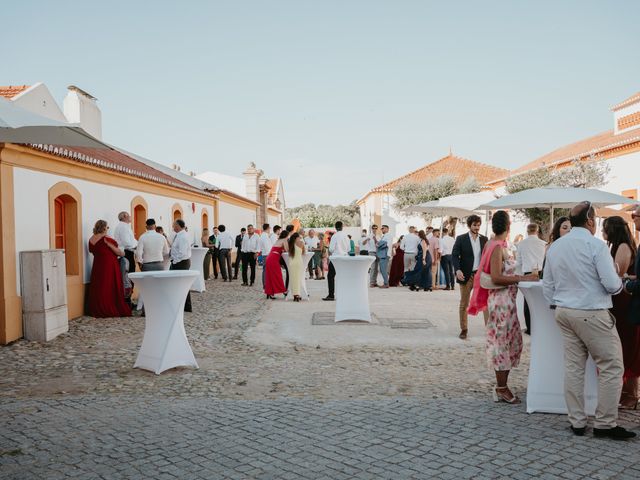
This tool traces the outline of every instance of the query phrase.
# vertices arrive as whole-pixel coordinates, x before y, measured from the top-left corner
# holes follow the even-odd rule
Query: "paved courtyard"
[[[525,414],[525,406],[494,405],[489,396],[493,376],[484,357],[481,319],[472,319],[471,338],[466,343],[457,339],[457,292],[412,293],[404,289],[370,290],[374,325],[312,325],[312,316],[332,311],[334,305],[320,301],[326,282],[309,282],[312,301],[300,303],[264,300],[259,289],[209,280],[206,293],[193,295],[195,313],[185,315],[185,327],[201,369],[175,369],[158,376],[132,368],[145,325],[142,318],[112,319],[82,319],[71,323],[70,332],[45,345],[22,341],[0,348],[0,478],[24,479],[57,478],[305,479],[378,478],[640,478],[640,442],[622,443],[570,435],[564,415]],[[521,366],[512,373],[512,386],[524,397],[528,362],[526,350]],[[623,413],[621,424],[636,429],[640,413]]]

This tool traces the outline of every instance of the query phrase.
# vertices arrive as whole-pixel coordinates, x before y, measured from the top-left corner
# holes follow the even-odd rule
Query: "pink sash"
[[[488,296],[489,290],[482,288],[480,284],[480,280],[481,272],[490,273],[490,262],[492,254],[496,247],[507,248],[507,242],[491,240],[485,247],[482,255],[479,267],[473,279],[473,289],[467,312],[472,315],[476,315],[481,312],[487,309]]]

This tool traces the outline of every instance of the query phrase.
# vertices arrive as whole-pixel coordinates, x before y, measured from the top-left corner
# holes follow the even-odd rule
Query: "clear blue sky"
[[[152,1],[67,2],[20,0],[2,6],[0,84],[46,83],[60,102],[69,84],[77,85],[96,96],[102,109],[104,140],[166,164],[177,163],[185,170],[213,170],[237,176],[253,160],[270,176],[283,176],[289,207],[306,202],[341,203],[360,197],[371,187],[444,156],[452,145],[454,154],[512,169],[557,147],[613,127],[610,106],[640,90],[640,1],[441,1],[375,0]]]

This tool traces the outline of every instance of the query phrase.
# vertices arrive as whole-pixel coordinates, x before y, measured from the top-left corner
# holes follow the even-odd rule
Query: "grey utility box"
[[[51,340],[60,334],[68,331],[68,317],[65,257],[64,250],[37,250],[20,252],[20,266],[24,337],[29,340],[44,342]]]

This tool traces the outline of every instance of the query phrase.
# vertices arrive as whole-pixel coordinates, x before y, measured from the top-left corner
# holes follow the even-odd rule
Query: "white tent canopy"
[[[21,107],[6,99],[0,97],[0,142],[9,143],[47,144],[55,145],[78,146],[96,148],[110,148],[86,132],[78,125],[55,120],[39,115]]]
[[[416,205],[409,206],[403,210],[409,213],[428,213],[438,216],[454,216],[460,218],[468,216],[475,213],[475,210],[479,210],[481,205],[495,199],[495,194],[491,191],[483,191],[475,193],[454,195]]]
[[[558,208],[570,208],[583,201],[589,201],[595,207],[603,207],[622,204],[637,204],[637,201],[613,193],[591,188],[553,187],[543,187],[526,190],[502,197],[482,205],[479,207],[493,210],[504,209],[547,208],[551,210],[551,224],[553,224],[553,209]]]

